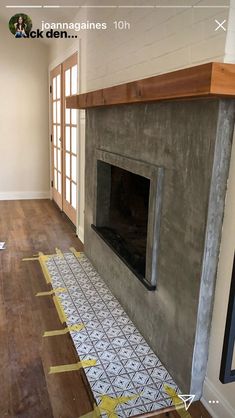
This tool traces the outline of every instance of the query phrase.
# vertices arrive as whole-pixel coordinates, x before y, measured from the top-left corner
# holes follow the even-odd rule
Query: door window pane
[[[58,148],[61,148],[61,128],[58,124],[57,129],[57,144]]]
[[[66,144],[65,145],[66,151],[70,151],[70,127],[66,127],[66,142],[65,140]]]
[[[70,177],[70,153],[67,153],[66,151],[66,176],[69,177]]]
[[[58,75],[56,79],[57,81],[57,99],[60,99],[60,88],[61,82],[60,75]]]
[[[53,143],[56,147],[57,133],[56,125],[53,125]]]
[[[75,125],[77,124],[77,111],[76,109],[72,109],[71,112],[71,123]]]
[[[53,80],[53,100],[57,99],[56,98],[56,77],[54,77]]]
[[[54,169],[54,187],[57,191],[57,171],[58,170]]]
[[[70,109],[66,109],[66,113],[65,117],[66,121],[66,124],[70,124]]]
[[[72,183],[72,192],[71,201],[72,205],[76,210],[76,184]]]
[[[53,102],[53,123],[56,123],[56,102]]]
[[[72,171],[71,169],[72,175],[72,179],[75,183],[76,181],[76,164],[77,160],[76,156],[73,156],[72,154],[72,162],[71,160],[72,164]]]
[[[58,165],[58,170],[61,171],[61,152],[58,148],[57,154],[57,158],[59,159],[57,159]]]
[[[77,150],[76,144],[77,140],[77,135],[76,137],[77,129],[76,127],[72,127],[71,130],[71,143],[72,153],[76,154]]]
[[[56,152],[57,150],[54,146],[54,167],[57,168],[57,159]]]
[[[70,95],[70,69],[69,69],[65,71],[65,95],[68,96]]]
[[[70,180],[66,178],[66,199],[70,204]]]
[[[72,67],[72,81],[71,79],[72,83],[72,94],[76,94],[77,92],[77,65],[76,65]]]
[[[61,173],[58,172],[58,192],[61,193]]]
[[[60,110],[61,112],[60,107],[60,101],[58,101],[57,104],[57,123],[60,123]]]

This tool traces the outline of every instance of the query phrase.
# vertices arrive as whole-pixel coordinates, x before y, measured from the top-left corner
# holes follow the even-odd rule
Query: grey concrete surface
[[[191,390],[200,398],[204,378],[208,351],[209,334],[219,247],[235,113],[235,101],[213,99],[114,106],[87,110],[86,117],[85,244],[85,252],[140,331],[161,360],[183,392],[187,393]],[[95,222],[97,150],[103,151],[153,165],[164,169],[164,184],[162,198],[161,219],[157,252],[158,268],[157,289],[153,292],[148,291],[128,268],[92,229],[90,225]]]

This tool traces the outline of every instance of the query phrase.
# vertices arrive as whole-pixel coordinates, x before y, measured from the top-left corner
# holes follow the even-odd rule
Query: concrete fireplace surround
[[[120,104],[89,106],[86,111],[86,153],[85,214],[85,252],[140,331],[172,376],[183,392],[196,394],[200,398],[206,370],[209,338],[214,292],[224,208],[228,172],[235,119],[235,83],[233,82],[234,94],[227,97],[223,94],[208,98],[195,97],[164,101],[158,99],[147,102]],[[157,244],[153,250],[156,261],[156,291],[148,291],[133,273],[90,226],[100,221],[96,219],[97,197],[97,165],[99,160],[110,162],[114,165],[121,166],[124,160],[128,161],[130,170],[133,162],[134,171],[149,166],[154,171],[161,167],[164,171],[161,194],[155,194],[161,197],[161,204],[157,210],[158,235]],[[157,177],[146,175],[154,182],[153,187],[157,187]],[[66,106],[74,107],[74,99]],[[152,256],[149,250],[148,257]]]
[[[161,212],[162,194],[164,174],[164,169],[155,165],[131,158],[127,158],[120,154],[102,151],[97,149],[96,154],[97,166],[95,182],[96,186],[95,190],[94,211],[95,226],[101,226],[106,225],[106,220],[109,215],[109,211],[111,187],[110,180],[111,170],[101,163],[105,162],[150,179],[150,188],[149,205],[147,238],[146,259],[146,269],[145,280],[142,281],[147,288],[155,290],[157,279],[157,260],[159,239]]]

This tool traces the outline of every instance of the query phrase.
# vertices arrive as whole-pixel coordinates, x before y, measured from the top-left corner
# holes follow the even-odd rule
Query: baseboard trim
[[[222,396],[215,387],[213,383],[206,377],[204,382],[203,393],[203,397],[202,395],[201,401],[213,418],[234,418],[235,414],[235,411],[223,395]],[[209,403],[209,400],[214,401],[212,400],[217,400],[220,402],[217,404],[213,404]]]
[[[84,230],[80,225],[77,229],[77,233],[78,237],[83,244],[84,244]]]
[[[42,199],[49,199],[50,197],[50,192],[49,190],[47,191],[38,191],[10,192],[0,192],[0,200],[23,200]]]

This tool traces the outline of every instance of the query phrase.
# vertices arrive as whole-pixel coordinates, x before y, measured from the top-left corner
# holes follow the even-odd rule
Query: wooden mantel
[[[66,107],[69,108],[83,109],[87,108],[123,104],[138,103],[164,100],[190,98],[220,97],[235,98],[235,64],[229,64],[214,62],[180,70],[143,79],[78,95],[67,97],[66,102]]]

